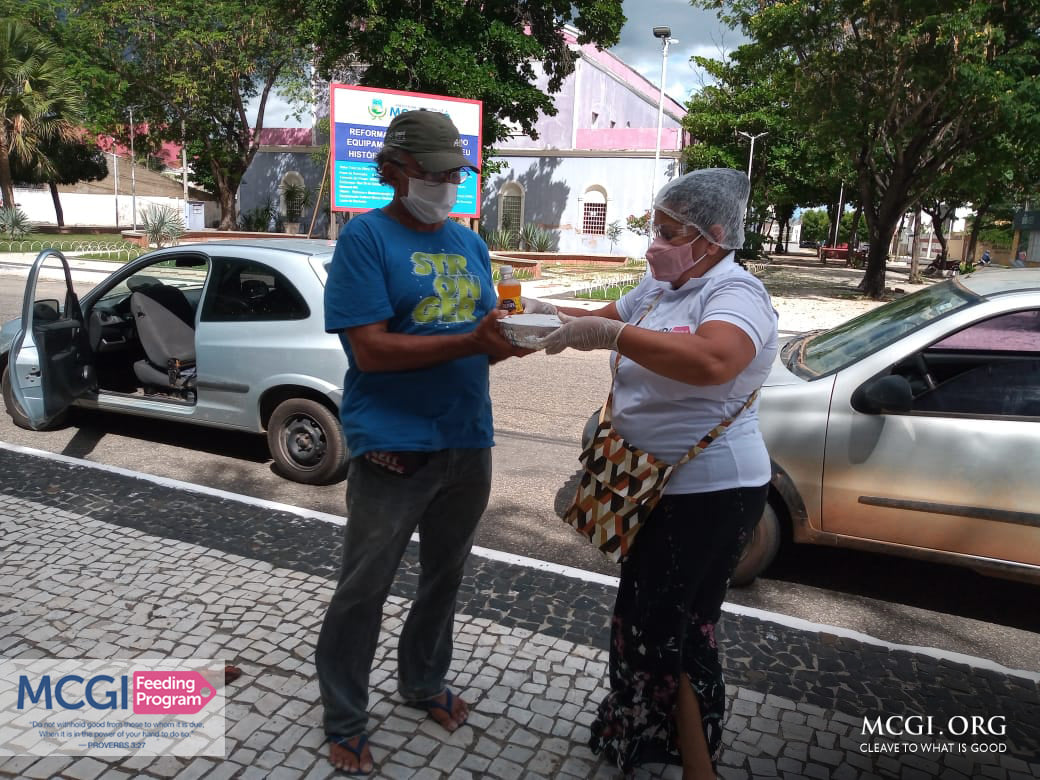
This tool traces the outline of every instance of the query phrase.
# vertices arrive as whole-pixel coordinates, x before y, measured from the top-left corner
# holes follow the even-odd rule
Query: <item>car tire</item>
[[[305,484],[330,484],[345,479],[348,462],[348,452],[339,421],[334,412],[320,402],[302,398],[291,398],[279,404],[270,417],[267,428],[268,446],[277,471],[290,480]]]
[[[0,379],[0,388],[5,408],[15,426],[27,430],[44,430],[62,427],[68,416],[68,412],[64,411],[53,418],[44,426],[39,429],[34,428],[22,408],[14,397],[9,374],[9,366],[5,366]]]
[[[742,553],[736,568],[731,577],[731,585],[738,586],[748,585],[772,563],[779,550],[781,538],[780,522],[776,510],[768,501],[762,515]]]

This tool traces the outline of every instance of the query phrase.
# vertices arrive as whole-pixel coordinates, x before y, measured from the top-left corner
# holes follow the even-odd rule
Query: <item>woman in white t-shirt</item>
[[[615,428],[629,443],[673,464],[718,423],[737,415],[731,426],[695,458],[675,471],[661,500],[645,522],[622,566],[610,644],[610,692],[600,704],[589,745],[628,773],[643,762],[681,763],[684,780],[715,777],[715,763],[721,750],[725,691],[714,631],[731,575],[742,549],[763,512],[772,470],[758,426],[757,402],[738,414],[753,392],[763,384],[777,351],[777,319],[764,285],[735,262],[733,250],[741,246],[749,183],[744,173],[729,169],[707,169],[692,172],[665,185],[655,199],[655,239],[646,252],[650,273],[634,290],[597,311],[563,308],[524,298],[525,312],[561,314],[565,324],[541,343],[550,354],[570,348],[616,350],[620,357],[615,376],[612,416]]]

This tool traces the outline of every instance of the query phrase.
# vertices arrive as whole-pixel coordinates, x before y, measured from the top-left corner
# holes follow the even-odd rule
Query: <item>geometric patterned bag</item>
[[[710,431],[675,464],[669,464],[625,441],[613,428],[611,420],[612,392],[601,411],[599,424],[590,444],[578,457],[584,468],[575,497],[562,519],[615,562],[620,562],[629,554],[638,530],[660,500],[664,489],[675,469],[695,457],[724,432],[741,413],[753,403],[758,394],[757,389],[733,417],[723,421]]]

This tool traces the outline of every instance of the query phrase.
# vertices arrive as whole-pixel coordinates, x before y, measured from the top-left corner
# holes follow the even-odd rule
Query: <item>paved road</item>
[[[1040,670],[1040,611],[1021,606],[1035,602],[1037,587],[989,579],[958,568],[819,548],[796,548],[782,557],[770,575],[748,588],[731,590],[730,601],[846,628],[899,643],[942,648],[990,658],[1011,668]],[[601,401],[607,389],[608,365],[601,355],[569,353],[552,358],[539,354],[493,367],[492,385],[496,416],[495,481],[490,504],[478,534],[477,545],[613,576],[617,570],[558,520],[554,511],[558,491],[574,473],[579,433],[589,412]],[[69,428],[43,433],[21,431],[0,413],[0,440],[191,482],[333,514],[343,513],[343,485],[316,487],[296,485],[274,475],[263,437],[159,422],[118,415],[81,412]],[[21,305],[22,279],[0,274],[0,319],[17,316]],[[43,282],[40,297],[61,295],[61,285]]]
[[[72,465],[0,449],[0,546],[6,563],[0,579],[0,653],[12,658],[120,658],[163,655],[236,662],[246,675],[225,689],[226,737],[207,756],[110,758],[76,755],[39,757],[45,741],[28,721],[60,716],[37,709],[0,730],[0,776],[18,778],[268,778],[310,780],[335,776],[324,757],[313,655],[318,626],[336,578],[342,528],[321,519],[200,493],[83,465]],[[726,780],[773,778],[1016,780],[1040,777],[1040,675],[1008,674],[983,663],[881,644],[767,615],[728,610],[718,627],[729,702],[718,774]],[[518,565],[479,554],[471,556],[460,593],[454,661],[447,682],[474,706],[467,725],[450,736],[404,704],[396,691],[396,643],[418,579],[415,547],[410,546],[388,602],[371,682],[369,726],[378,778],[441,780],[499,779],[620,780],[621,774],[592,754],[585,745],[596,706],[605,692],[608,629],[614,588],[606,582]],[[679,779],[677,768],[648,764],[634,780]],[[888,722],[890,732],[865,734],[865,723]],[[104,718],[116,720],[122,713],[106,709]],[[913,726],[933,723],[923,734]]]

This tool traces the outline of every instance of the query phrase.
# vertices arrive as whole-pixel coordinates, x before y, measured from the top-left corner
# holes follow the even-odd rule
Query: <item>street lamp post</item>
[[[136,231],[136,219],[137,215],[136,204],[136,190],[135,167],[134,140],[135,130],[133,116],[133,106],[129,107],[130,127],[131,174],[132,202],[132,218],[133,230]]]
[[[671,29],[667,26],[658,26],[653,28],[653,35],[662,40],[662,62],[661,77],[659,89],[659,99],[656,144],[654,163],[651,176],[650,215],[651,241],[653,237],[653,216],[654,212],[653,203],[656,192],[656,178],[659,165],[661,146],[661,136],[663,124],[663,107],[665,96],[665,82],[666,78],[668,49],[670,44],[678,43],[677,39],[671,38]]]
[[[749,187],[747,213],[750,217],[751,209],[751,198],[750,187],[755,141],[760,137],[768,135],[768,132],[764,132],[753,135],[743,131],[737,131],[738,135],[750,139],[750,146],[748,167],[747,174],[749,181]]]

